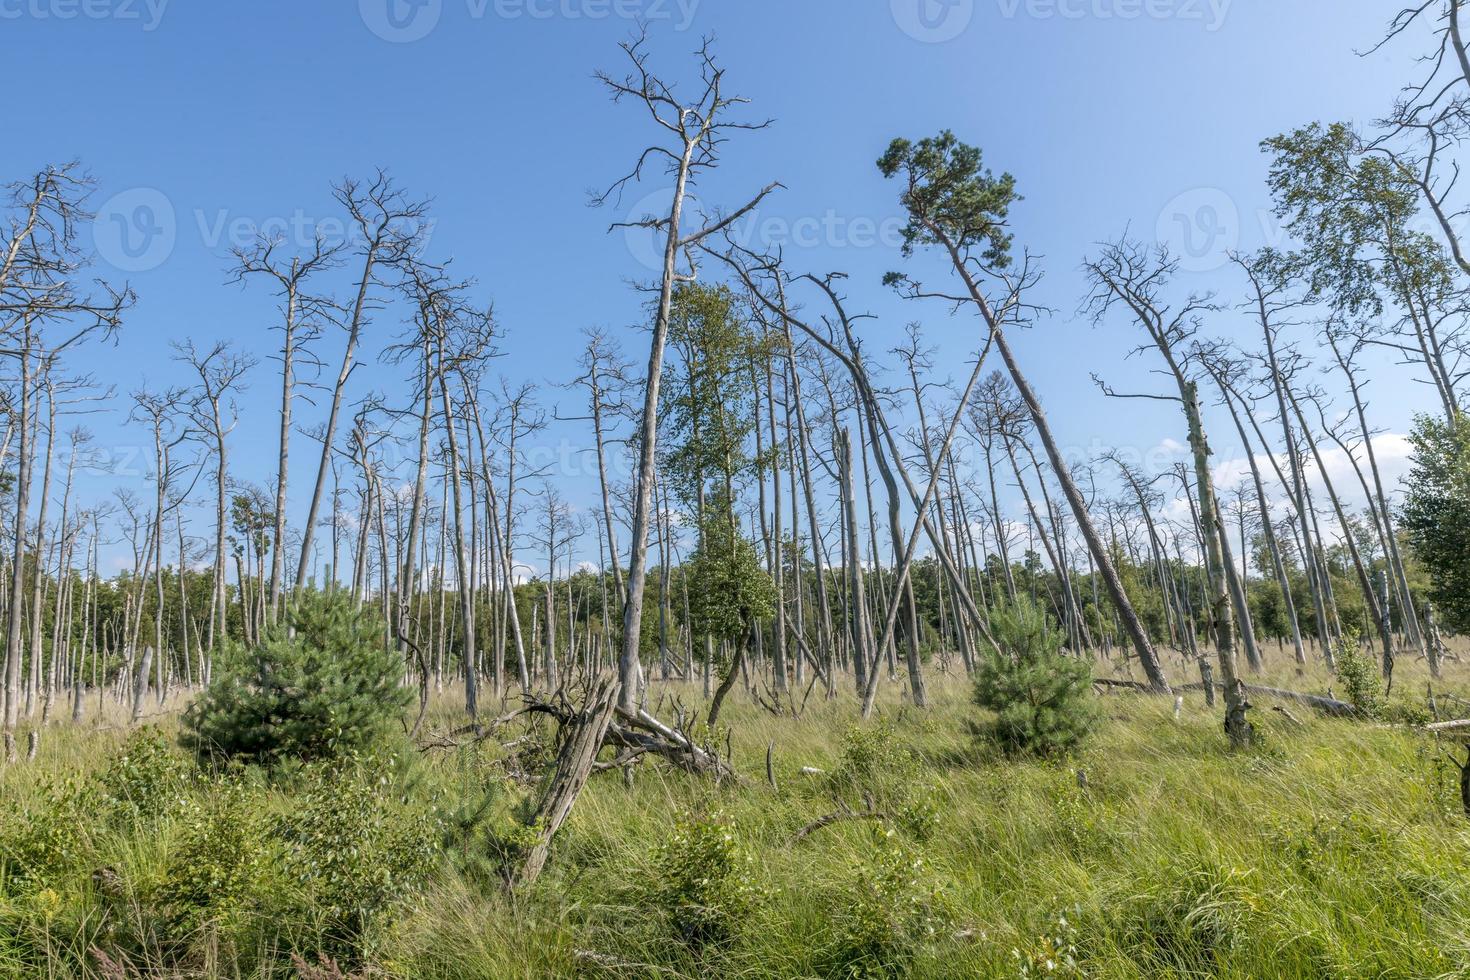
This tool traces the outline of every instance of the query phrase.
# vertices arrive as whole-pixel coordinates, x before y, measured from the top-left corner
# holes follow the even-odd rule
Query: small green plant
[[[188,759],[181,755],[158,728],[150,726],[133,733],[97,778],[103,806],[113,820],[124,824],[139,820],[153,819],[176,811],[186,799],[196,774]]]
[[[1092,693],[1092,668],[1088,661],[1062,653],[1065,635],[1052,624],[1042,608],[1023,595],[1013,604],[991,612],[991,631],[997,647],[982,661],[976,674],[973,699],[978,706],[995,712],[994,720],[978,730],[1006,750],[1050,757],[1070,751],[1089,735],[1097,723],[1098,713]]]
[[[282,624],[270,628],[258,647],[228,652],[225,668],[184,715],[184,743],[199,753],[271,766],[288,760],[313,761],[347,755],[381,742],[413,696],[401,683],[404,663],[398,653],[384,643],[384,626],[370,606],[358,607],[346,592],[308,592],[300,596]]]
[[[717,814],[686,817],[678,822],[671,837],[663,844],[658,856],[659,883],[650,897],[654,906],[668,911],[672,932],[681,942],[697,951],[728,945],[763,894],[754,876],[753,862],[730,819]]]
[[[376,756],[341,760],[312,767],[301,775],[307,788],[296,800],[293,812],[281,820],[277,832],[286,844],[282,868],[306,917],[317,924],[324,951],[354,963],[363,954],[366,933],[378,919],[417,891],[437,865],[446,831],[439,813],[434,807],[406,802],[397,795],[387,775],[393,761]]]
[[[1064,914],[1060,914],[1050,929],[1024,949],[1012,948],[1012,955],[1017,964],[1017,975],[1020,980],[1034,980],[1038,978],[1080,978],[1084,976],[1079,961],[1079,932],[1071,920]]]
[[[839,805],[856,812],[877,811],[917,839],[924,839],[932,833],[938,818],[937,794],[933,783],[927,780],[918,755],[901,741],[895,728],[886,722],[873,727],[856,727],[846,732],[842,757],[827,778],[829,792]]]
[[[1348,628],[1334,645],[1338,677],[1344,688],[1346,698],[1363,718],[1378,719],[1382,717],[1387,706],[1383,691],[1382,677],[1379,666],[1372,657],[1362,651],[1358,633]]]
[[[204,805],[188,808],[182,842],[172,853],[157,898],[168,933],[180,940],[206,928],[215,933],[231,934],[243,924],[258,896],[258,886],[268,862],[264,821],[260,812],[260,802],[235,781],[222,781]]]
[[[76,777],[43,780],[34,794],[23,799],[15,810],[3,815],[4,823],[0,825],[0,894],[21,895],[54,885],[62,878],[83,869],[90,850],[90,823],[98,805],[96,787]]]
[[[903,843],[892,829],[874,829],[871,849],[872,859],[860,867],[852,888],[840,896],[833,914],[837,926],[832,946],[827,950],[829,975],[865,980],[902,976],[925,945],[932,942],[951,917],[921,855]]]

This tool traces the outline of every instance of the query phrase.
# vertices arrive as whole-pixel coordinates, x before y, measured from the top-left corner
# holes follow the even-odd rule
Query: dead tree
[[[694,249],[704,240],[726,228],[756,208],[778,184],[769,185],[739,209],[727,215],[707,217],[696,231],[685,232],[685,205],[691,181],[716,167],[721,146],[731,131],[765,128],[766,123],[727,122],[724,115],[745,100],[724,93],[724,72],[716,64],[709,40],[699,52],[702,93],[692,102],[680,102],[669,85],[649,71],[645,35],[620,45],[632,66],[629,74],[619,79],[602,72],[598,76],[617,103],[627,99],[642,105],[654,123],[669,134],[669,143],[650,145],[641,153],[635,168],[592,201],[597,206],[621,199],[622,191],[641,180],[649,161],[662,161],[675,186],[668,212],[613,224],[613,229],[639,227],[663,238],[662,262],[645,387],[645,395],[636,444],[639,453],[631,531],[631,545],[619,666],[621,711],[635,712],[642,680],[639,650],[647,564],[648,533],[653,507],[660,382],[674,289],[677,283],[695,280]]]
[[[1118,305],[1127,309],[1149,338],[1148,344],[1158,352],[1177,391],[1176,395],[1144,395],[1180,403],[1185,417],[1194,465],[1195,488],[1198,495],[1198,519],[1207,571],[1213,583],[1210,605],[1225,693],[1226,711],[1225,729],[1233,745],[1248,746],[1252,736],[1243,684],[1236,675],[1232,604],[1249,652],[1255,654],[1246,596],[1229,553],[1228,534],[1223,523],[1209,462],[1212,453],[1204,428],[1197,380],[1192,376],[1186,346],[1198,330],[1197,314],[1213,308],[1208,300],[1192,296],[1172,309],[1161,297],[1178,266],[1161,246],[1155,253],[1126,240],[1103,247],[1097,258],[1088,260],[1084,265],[1094,290],[1084,306],[1095,321],[1101,321]],[[1260,669],[1259,655],[1251,656],[1252,668]]]
[[[333,188],[337,201],[346,209],[361,239],[356,255],[361,264],[354,299],[343,313],[341,326],[347,338],[322,435],[322,452],[302,534],[296,581],[299,586],[306,581],[311,564],[316,527],[330,469],[336,432],[349,378],[353,372],[362,334],[378,301],[377,294],[383,270],[397,267],[415,256],[423,244],[428,205],[409,199],[381,170],[367,185],[348,179]]]
[[[280,242],[275,239],[262,239],[247,247],[236,250],[234,280],[242,283],[251,276],[263,276],[277,284],[281,304],[280,315],[281,344],[278,355],[281,366],[281,394],[279,418],[278,465],[276,477],[269,598],[270,619],[273,623],[279,616],[285,571],[286,522],[290,448],[294,404],[300,363],[304,358],[313,368],[320,365],[311,353],[311,344],[319,337],[321,320],[328,307],[325,301],[309,293],[306,286],[313,275],[337,266],[343,246],[329,244],[317,236],[309,252],[286,259],[279,256]]]
[[[582,706],[573,712],[566,712],[560,719],[559,748],[553,773],[530,825],[536,829],[536,839],[528,849],[512,880],[513,888],[520,889],[533,885],[546,865],[553,839],[565,822],[592,772],[616,712],[619,683],[615,676],[603,676],[592,686]]]

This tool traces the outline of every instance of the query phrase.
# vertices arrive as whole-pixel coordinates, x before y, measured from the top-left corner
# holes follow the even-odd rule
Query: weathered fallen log
[[[661,757],[672,764],[694,773],[713,776],[718,780],[737,779],[738,775],[730,765],[714,753],[694,743],[681,729],[665,724],[644,709],[629,712],[618,709],[606,728],[603,744],[630,752]],[[562,693],[558,692],[554,699],[527,696],[525,712],[549,715],[565,726],[575,714]]]
[[[1439,733],[1462,731],[1470,732],[1470,719],[1458,719],[1448,721],[1433,723],[1423,726],[1424,731]]]
[[[1248,694],[1276,698],[1282,700],[1294,701],[1314,708],[1327,714],[1338,717],[1354,716],[1359,713],[1352,704],[1328,697],[1301,693],[1283,689],[1246,684],[1244,688]]]
[[[1106,678],[1094,678],[1092,682],[1094,686],[1112,689],[1118,689],[1150,694],[1161,693],[1145,683],[1135,681]]]
[[[793,838],[792,843],[799,842],[817,831],[834,824],[851,821],[868,821],[889,822],[893,819],[889,813],[870,808],[862,811],[855,811],[845,806],[841,809],[823,816],[801,828]]]
[[[1357,710],[1349,703],[1328,697],[1257,685],[1245,684],[1244,689],[1248,694],[1296,702],[1307,705],[1332,716],[1343,717],[1357,715]],[[1094,677],[1093,684],[1099,687],[1124,690],[1147,694],[1159,694],[1153,688],[1141,682]],[[1177,686],[1175,690],[1204,691],[1204,685],[1198,682]],[[1217,683],[1215,690],[1221,689]]]

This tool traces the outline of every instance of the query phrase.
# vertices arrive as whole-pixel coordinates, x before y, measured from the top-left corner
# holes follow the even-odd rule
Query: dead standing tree
[[[279,425],[278,463],[275,492],[269,607],[271,622],[279,616],[285,572],[286,524],[290,440],[299,364],[305,358],[311,367],[321,367],[311,352],[311,344],[319,336],[321,315],[327,307],[326,302],[308,293],[306,286],[311,276],[336,266],[343,246],[328,244],[318,236],[309,253],[284,259],[277,254],[281,243],[273,239],[261,239],[252,246],[236,250],[235,280],[242,282],[249,276],[262,275],[276,282],[281,302],[280,310],[282,339],[279,354],[282,380]]]
[[[702,241],[728,227],[756,208],[779,184],[771,183],[741,208],[725,216],[706,216],[697,231],[684,232],[686,202],[692,182],[717,166],[719,150],[732,131],[765,129],[769,122],[742,123],[724,120],[725,113],[747,100],[724,94],[724,71],[717,66],[708,39],[698,52],[702,90],[692,102],[680,101],[673,88],[648,70],[645,35],[620,45],[633,69],[621,80],[600,72],[598,76],[617,103],[628,99],[642,105],[654,123],[669,134],[668,144],[650,144],[641,154],[633,170],[592,201],[596,206],[620,199],[624,189],[640,181],[649,162],[662,160],[675,185],[668,212],[613,224],[613,229],[637,227],[664,238],[643,409],[637,440],[639,457],[635,488],[622,643],[619,659],[620,712],[637,716],[642,677],[639,650],[647,565],[648,531],[653,512],[659,391],[674,286],[697,278],[693,251]],[[681,255],[688,264],[680,268]]]
[[[1162,247],[1153,252],[1126,239],[1103,247],[1097,257],[1084,263],[1093,291],[1083,306],[1095,321],[1101,321],[1119,304],[1128,310],[1150,339],[1144,347],[1157,350],[1178,390],[1176,395],[1141,395],[1180,403],[1186,420],[1198,498],[1198,518],[1211,593],[1209,603],[1225,691],[1226,731],[1233,745],[1248,746],[1252,737],[1243,682],[1237,677],[1232,605],[1248,650],[1254,652],[1249,615],[1244,592],[1229,552],[1229,536],[1222,521],[1209,461],[1212,452],[1205,433],[1198,383],[1192,375],[1185,348],[1198,329],[1197,314],[1211,308],[1207,300],[1192,296],[1174,309],[1164,303],[1161,294],[1173,276],[1177,266]],[[1250,657],[1253,669],[1260,669],[1259,655]]]
[[[25,654],[20,612],[24,599],[27,540],[26,529],[36,448],[32,434],[41,379],[62,353],[93,337],[110,337],[120,326],[122,314],[135,300],[131,290],[100,284],[96,296],[79,293],[76,286],[88,258],[78,243],[79,226],[91,217],[83,205],[93,183],[76,164],[46,168],[30,179],[9,186],[10,206],[0,244],[0,354],[17,362],[18,386],[12,409],[16,434],[17,469],[5,656],[3,725],[8,757],[13,751],[13,739],[21,702],[21,668]],[[32,670],[40,662],[33,655]]]
[[[229,344],[219,343],[202,353],[190,341],[173,344],[177,359],[189,364],[199,379],[188,407],[192,432],[206,440],[208,449],[214,455],[216,495],[216,540],[206,652],[212,657],[216,644],[226,637],[228,502],[228,436],[238,422],[239,413],[232,399],[233,393],[243,390],[242,379],[255,363],[251,356],[234,351]]]
[[[379,300],[375,293],[381,286],[380,272],[402,265],[421,249],[427,234],[427,204],[410,200],[381,170],[366,187],[353,180],[344,181],[335,188],[335,197],[348,212],[360,238],[357,254],[361,264],[354,300],[346,311],[342,326],[346,334],[346,342],[322,436],[322,449],[316,478],[302,534],[300,554],[295,581],[298,587],[306,582],[313,555],[314,536],[334,452],[334,442],[347,384],[354,369],[363,330]]]

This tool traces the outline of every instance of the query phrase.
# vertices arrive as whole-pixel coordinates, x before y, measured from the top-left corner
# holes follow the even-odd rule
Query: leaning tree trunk
[[[561,828],[590,776],[616,710],[619,683],[615,677],[602,677],[592,689],[583,707],[567,721],[561,734],[562,744],[557,756],[556,766],[543,798],[529,826],[536,829],[536,838],[512,879],[513,888],[522,889],[533,885],[545,867],[552,841]]]

